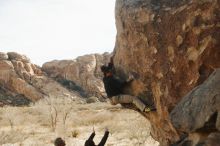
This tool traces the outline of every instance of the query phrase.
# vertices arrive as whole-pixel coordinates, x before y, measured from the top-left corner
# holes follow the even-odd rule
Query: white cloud
[[[32,62],[37,64],[41,64],[47,61],[55,59],[69,59],[74,58],[80,55],[91,53],[99,53],[107,51],[112,51],[114,47],[116,31],[115,29],[114,12],[114,8],[115,0],[39,0],[0,0],[0,51],[6,52],[10,51],[14,51],[25,54],[31,58]]]

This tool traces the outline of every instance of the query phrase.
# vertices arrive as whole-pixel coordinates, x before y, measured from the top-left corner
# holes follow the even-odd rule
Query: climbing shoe
[[[146,107],[144,110],[144,112],[150,112],[152,110],[150,108]]]
[[[151,111],[156,111],[156,108],[151,108]]]
[[[152,108],[146,107],[144,110],[144,112],[147,112],[156,111],[156,108]]]

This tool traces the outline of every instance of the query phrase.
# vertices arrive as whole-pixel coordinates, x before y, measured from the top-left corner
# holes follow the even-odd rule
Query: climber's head
[[[103,65],[101,67],[101,71],[104,73],[108,73],[110,71],[108,67],[109,66]]]
[[[112,74],[112,68],[108,67],[110,66],[102,65],[101,68],[101,70],[104,74],[104,76],[111,76]]]

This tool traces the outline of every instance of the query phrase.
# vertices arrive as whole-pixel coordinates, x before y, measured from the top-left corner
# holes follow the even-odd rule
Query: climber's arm
[[[106,132],[105,130],[105,133],[102,139],[98,145],[99,146],[104,146],[108,138],[109,133],[108,129]]]
[[[89,139],[93,140],[92,139],[94,138],[95,134],[95,132],[94,132],[90,135]]]

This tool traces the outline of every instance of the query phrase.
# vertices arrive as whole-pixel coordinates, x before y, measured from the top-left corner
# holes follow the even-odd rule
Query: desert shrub
[[[71,136],[74,138],[78,137],[79,133],[79,131],[77,130],[75,130],[71,132]]]
[[[28,138],[28,134],[24,133],[22,133],[19,131],[10,131],[8,132],[1,132],[0,135],[0,145],[6,144],[8,143],[12,143],[21,142]]]
[[[41,100],[36,103],[35,106],[36,110],[41,110],[41,114],[45,116],[43,117],[47,117],[47,120],[41,121],[42,122],[41,125],[44,126],[50,125],[52,131],[55,131],[57,127],[59,121],[59,125],[60,123],[64,129],[63,129],[65,132],[66,123],[68,120],[69,114],[72,112],[73,108],[74,108],[72,99],[63,97],[48,97],[46,98]]]

